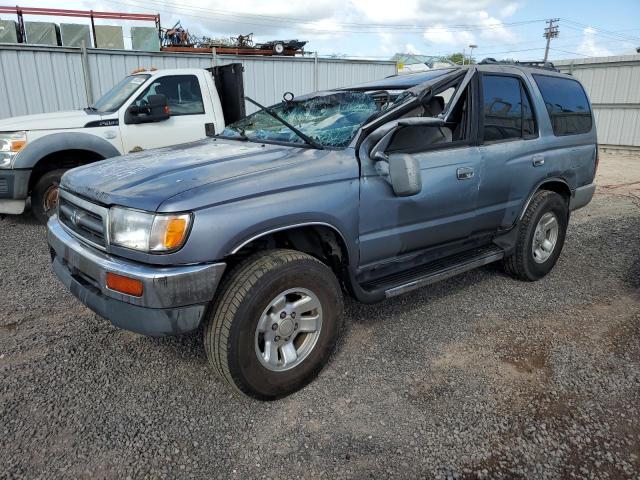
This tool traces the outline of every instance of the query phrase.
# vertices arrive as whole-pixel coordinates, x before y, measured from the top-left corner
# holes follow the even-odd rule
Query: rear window
[[[550,118],[554,133],[557,136],[578,134],[590,132],[592,126],[592,117],[586,94],[579,82],[569,79],[544,75],[533,75],[544,100]]]

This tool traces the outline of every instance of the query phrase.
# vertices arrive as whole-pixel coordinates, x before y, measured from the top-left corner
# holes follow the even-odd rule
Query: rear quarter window
[[[558,136],[586,133],[591,130],[593,120],[586,94],[580,83],[571,79],[545,75],[534,75],[533,76],[544,100],[551,122],[554,134]]]

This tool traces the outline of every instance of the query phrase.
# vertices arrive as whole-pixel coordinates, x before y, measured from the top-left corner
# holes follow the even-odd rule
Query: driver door
[[[120,129],[125,152],[143,150],[190,142],[205,138],[205,124],[214,120],[207,120],[202,92],[206,90],[206,85],[201,85],[197,75],[169,75],[156,78],[130,105],[145,106],[149,95],[162,94],[166,96],[170,112],[169,119],[159,122],[135,124],[126,124],[126,109],[121,109]]]
[[[458,126],[468,125],[464,130],[453,125],[437,143],[421,142],[426,138],[440,137],[442,132],[432,131],[440,127],[410,127],[413,131],[399,130],[395,139],[390,143],[386,153],[407,153],[418,160],[422,179],[422,190],[414,196],[396,197],[384,169],[372,158],[362,158],[361,199],[359,225],[360,267],[367,269],[379,264],[398,260],[398,256],[409,255],[434,247],[446,256],[447,245],[470,236],[474,231],[482,159],[474,137],[477,120],[472,117],[472,94],[475,90],[470,84],[451,111],[459,108]]]

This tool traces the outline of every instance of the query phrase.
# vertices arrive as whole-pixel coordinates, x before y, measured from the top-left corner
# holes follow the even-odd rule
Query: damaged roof
[[[420,84],[452,72],[460,67],[454,67],[450,68],[434,69],[431,70],[400,75],[395,75],[381,79],[345,88],[344,90],[405,90]]]

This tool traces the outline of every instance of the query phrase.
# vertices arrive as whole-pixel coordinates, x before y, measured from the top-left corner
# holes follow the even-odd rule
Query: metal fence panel
[[[314,75],[314,60],[306,58],[294,60],[273,57],[257,58],[233,56],[225,56],[215,59],[218,65],[240,62],[244,68],[244,87],[246,95],[265,105],[271,105],[282,100],[283,93],[290,92],[297,96],[313,91]],[[247,114],[255,111],[256,107],[250,104],[246,104]]]
[[[382,78],[395,73],[395,62],[359,61],[305,57],[262,57],[176,53],[89,49],[87,55],[91,89],[95,100],[105,93],[123,77],[139,67],[163,69],[186,68],[208,68],[215,64],[220,65],[239,62],[244,66],[245,93],[261,103],[271,105],[281,100],[283,93],[289,91],[298,96],[315,90],[341,87]],[[81,48],[16,46],[6,44],[0,46],[0,118],[81,108],[87,106],[87,94],[84,81]],[[255,111],[255,107],[247,104],[247,112]]]
[[[81,57],[78,53],[70,54],[64,49],[28,48],[7,48],[3,46],[0,50],[0,118],[22,115],[80,108],[86,105],[86,96],[84,88]]]

